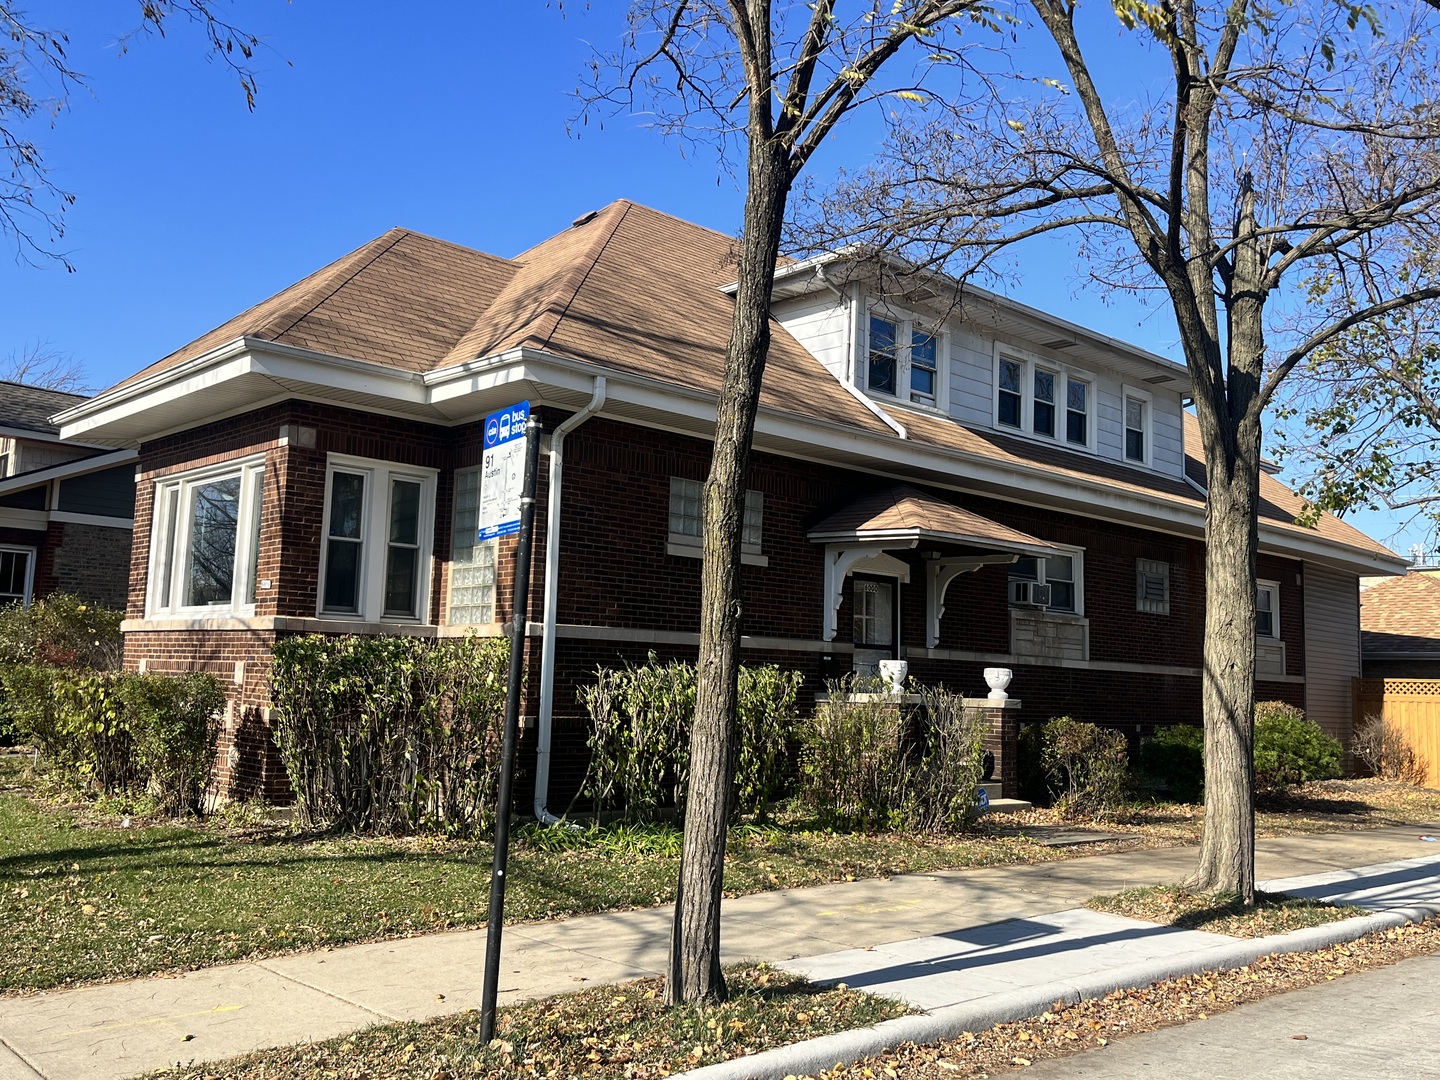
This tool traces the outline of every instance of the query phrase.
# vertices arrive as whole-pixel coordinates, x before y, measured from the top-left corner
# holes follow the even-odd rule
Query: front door
[[[893,578],[864,577],[857,575],[853,579],[853,634],[854,652],[853,669],[856,677],[867,678],[878,677],[880,660],[893,659],[897,657],[898,625],[897,583]]]

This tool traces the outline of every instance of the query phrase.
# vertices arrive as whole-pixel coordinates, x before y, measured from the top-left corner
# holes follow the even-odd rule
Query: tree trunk
[[[1257,481],[1219,462],[1207,468],[1208,492],[1206,530],[1206,602],[1202,694],[1204,716],[1205,808],[1199,863],[1190,884],[1200,890],[1232,892],[1248,904],[1254,901],[1253,717],[1255,661],[1255,571],[1257,532],[1254,510]]]
[[[784,148],[752,137],[736,299],[724,381],[718,405],[711,470],[705,487],[701,619],[696,710],[693,723],[683,848],[666,989],[666,1004],[724,998],[726,990],[720,964],[720,912],[727,824],[734,769],[734,737],[741,623],[739,573],[746,484],[759,393],[770,339],[769,308],[789,181],[788,158]]]

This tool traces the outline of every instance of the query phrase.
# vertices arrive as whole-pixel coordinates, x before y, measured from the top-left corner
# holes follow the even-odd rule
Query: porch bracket
[[[896,545],[883,543],[861,543],[857,544],[826,544],[825,559],[825,583],[823,621],[823,641],[833,641],[837,635],[838,609],[842,601],[845,579],[850,570],[857,562],[884,553],[885,549]]]
[[[927,647],[933,649],[939,646],[941,619],[945,610],[944,602],[948,588],[955,578],[963,574],[973,572],[986,565],[1003,564],[1012,564],[1020,557],[1016,554],[979,556],[955,559],[943,559],[930,563],[928,568]]]

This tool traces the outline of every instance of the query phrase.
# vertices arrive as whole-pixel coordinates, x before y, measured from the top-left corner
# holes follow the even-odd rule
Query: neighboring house
[[[85,402],[87,397],[0,380],[0,604],[24,602],[62,590],[111,607],[123,607],[127,599],[135,487],[135,451],[63,440],[50,416]]]
[[[695,654],[700,586],[700,506],[732,309],[734,254],[731,238],[621,200],[509,260],[396,228],[60,417],[66,437],[140,451],[126,665],[153,670],[213,670],[233,687],[221,781],[235,791],[284,790],[265,733],[269,650],[277,637],[302,632],[498,635],[508,617],[515,537],[482,543],[476,534],[485,415],[527,399],[547,431],[538,495],[536,560],[527,632],[526,766],[544,803],[563,809],[586,770],[585,721],[575,693],[600,664]],[[1204,484],[1184,367],[1049,314],[937,277],[905,283],[837,256],[781,267],[744,526],[744,661],[777,663],[804,672],[808,697],[828,678],[902,656],[920,680],[980,694],[984,666],[1011,666],[1024,720],[1065,713],[1119,727],[1132,737],[1161,724],[1201,720]],[[1298,703],[1335,735],[1350,734],[1350,678],[1359,673],[1357,576],[1400,572],[1400,558],[1328,515],[1313,530],[1294,523],[1302,502],[1269,474],[1262,477],[1257,642],[1260,696]]]
[[[1431,572],[1411,571],[1403,576],[1382,580],[1365,588],[1361,594],[1361,641],[1363,674],[1365,678],[1440,679],[1440,577]]]

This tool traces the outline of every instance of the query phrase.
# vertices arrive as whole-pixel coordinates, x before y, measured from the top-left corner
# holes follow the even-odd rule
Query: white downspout
[[[563,454],[565,436],[602,408],[606,398],[606,377],[596,376],[591,400],[585,407],[562,422],[551,435],[547,500],[546,544],[539,713],[537,731],[534,816],[546,825],[559,823],[560,819],[548,810],[548,792],[550,765],[555,665],[554,653],[557,620]]]

